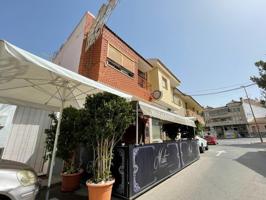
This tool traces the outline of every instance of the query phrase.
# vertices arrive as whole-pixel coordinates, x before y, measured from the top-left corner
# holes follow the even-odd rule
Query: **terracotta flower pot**
[[[70,192],[75,190],[79,188],[80,184],[80,182],[81,176],[83,172],[82,168],[79,172],[72,174],[65,174],[61,173],[62,180],[61,189],[62,192]]]
[[[88,188],[89,200],[111,200],[112,188],[115,181],[116,180],[111,180],[113,181],[110,181],[103,183],[96,184],[87,182],[86,184]]]

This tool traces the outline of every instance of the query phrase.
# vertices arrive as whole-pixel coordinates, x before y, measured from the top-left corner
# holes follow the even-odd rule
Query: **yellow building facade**
[[[197,119],[201,124],[205,124],[202,116],[203,108],[201,105],[190,96],[183,93],[179,90],[177,88],[181,83],[179,79],[169,70],[163,62],[158,59],[148,59],[148,62],[154,67],[148,73],[148,80],[151,86],[150,86],[152,91],[161,91],[161,98],[153,100],[156,104],[165,108],[170,111],[178,114],[182,116],[193,117]]]

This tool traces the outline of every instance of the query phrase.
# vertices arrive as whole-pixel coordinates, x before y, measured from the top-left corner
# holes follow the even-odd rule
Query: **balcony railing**
[[[187,109],[187,116],[190,117],[196,117],[197,118],[199,122],[204,124],[205,122],[204,123],[204,118],[202,116],[191,110]]]
[[[151,85],[150,84],[147,80],[142,77],[138,75],[138,85],[142,88],[147,89],[145,90],[150,90],[151,89]]]

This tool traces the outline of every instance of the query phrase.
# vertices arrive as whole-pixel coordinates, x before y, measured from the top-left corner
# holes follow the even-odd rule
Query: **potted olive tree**
[[[61,174],[62,178],[61,190],[66,192],[73,191],[79,187],[81,175],[83,170],[79,169],[79,165],[76,161],[77,148],[78,148],[80,142],[80,138],[76,123],[79,115],[79,110],[72,107],[68,107],[63,110],[62,119],[60,129],[60,134],[58,139],[57,150],[56,156],[64,161],[63,165],[63,169]],[[57,124],[57,117],[55,113],[49,115],[52,121],[50,128],[45,130],[46,136],[46,159],[51,158],[54,143],[55,135]]]
[[[79,125],[82,131],[83,139],[92,150],[93,151],[92,178],[86,182],[87,184],[89,192],[89,200],[110,200],[111,198],[112,187],[115,180],[112,176],[110,171],[113,155],[113,150],[116,144],[121,138],[126,130],[133,121],[134,112],[133,112],[132,105],[123,98],[107,93],[100,93],[87,97],[84,107],[81,111]]]

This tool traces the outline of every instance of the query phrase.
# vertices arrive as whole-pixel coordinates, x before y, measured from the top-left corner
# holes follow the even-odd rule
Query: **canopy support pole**
[[[59,115],[58,122],[56,130],[55,139],[53,149],[51,161],[50,166],[48,181],[48,183],[47,187],[50,188],[51,184],[53,169],[56,155],[57,147],[58,140],[60,132],[60,128],[62,116],[65,101],[63,99],[61,106]]]
[[[138,125],[139,127],[138,120],[138,102],[136,102],[136,144],[138,144],[138,131],[139,133],[138,129],[139,131]]]

